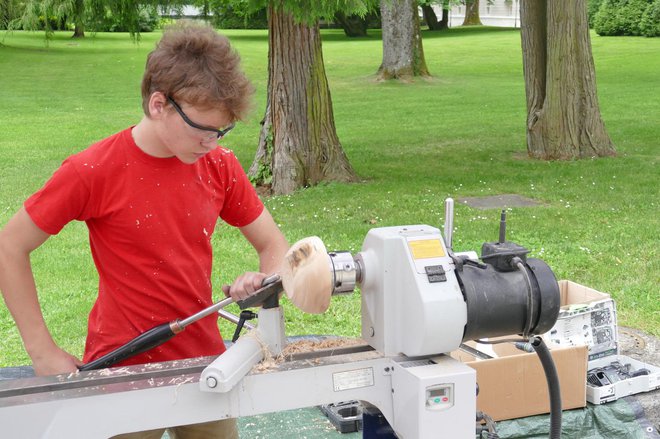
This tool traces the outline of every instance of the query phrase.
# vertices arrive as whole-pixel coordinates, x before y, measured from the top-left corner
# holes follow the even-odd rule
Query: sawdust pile
[[[358,338],[332,338],[317,340],[302,339],[288,344],[279,355],[273,356],[268,348],[262,340],[257,336],[256,331],[252,331],[244,336],[254,336],[260,344],[264,355],[264,359],[252,368],[251,373],[262,373],[270,371],[277,368],[277,366],[289,359],[294,355],[304,353],[322,351],[328,350],[330,355],[333,350],[363,344],[363,340]]]

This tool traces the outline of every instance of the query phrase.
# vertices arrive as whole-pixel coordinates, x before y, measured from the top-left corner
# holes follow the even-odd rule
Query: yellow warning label
[[[421,240],[409,241],[408,244],[414,259],[421,259],[441,257],[445,256],[444,251],[439,239],[430,239],[426,240]]]

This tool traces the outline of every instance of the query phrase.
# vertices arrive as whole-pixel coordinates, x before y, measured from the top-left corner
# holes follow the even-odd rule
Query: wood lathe
[[[378,408],[401,439],[475,438],[477,380],[475,370],[445,354],[459,348],[464,341],[516,334],[525,341],[552,328],[557,318],[560,304],[558,284],[552,271],[542,260],[527,258],[527,249],[505,240],[502,232],[499,241],[484,244],[480,261],[475,252],[453,253],[451,242],[451,226],[444,232],[426,224],[372,229],[368,232],[360,252],[354,256],[346,252],[327,252],[320,238],[305,239],[291,247],[281,271],[283,287],[290,300],[306,312],[324,312],[333,294],[348,294],[359,286],[361,295],[362,343],[344,348],[298,353],[262,368],[264,357],[277,357],[287,346],[283,312],[277,301],[258,310],[258,325],[240,338],[221,356],[88,371],[67,375],[18,379],[0,382],[0,424],[6,437],[35,438],[105,438],[122,433],[247,416],[352,400],[366,401]],[[450,199],[445,223],[454,223]]]

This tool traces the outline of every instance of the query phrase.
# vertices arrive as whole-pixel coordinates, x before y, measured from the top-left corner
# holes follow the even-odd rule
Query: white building
[[[507,27],[520,28],[520,0],[480,0],[479,5],[479,12],[481,23],[486,26]],[[449,27],[454,27],[461,26],[465,17],[466,6],[462,4],[451,6],[449,13],[448,23]],[[434,4],[434,9],[438,18],[442,17],[442,11],[440,6]]]

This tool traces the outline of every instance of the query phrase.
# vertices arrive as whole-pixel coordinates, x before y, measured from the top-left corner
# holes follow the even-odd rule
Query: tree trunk
[[[429,28],[429,30],[443,30],[449,27],[448,22],[449,15],[447,10],[443,8],[442,11],[442,20],[438,21],[438,17],[433,9],[432,5],[419,5],[422,9],[422,15],[426,24]]]
[[[383,47],[383,60],[377,75],[379,80],[398,79],[406,81],[416,76],[430,76],[425,62],[416,0],[381,0],[382,33]]]
[[[440,21],[438,23],[438,30],[442,30],[450,28],[449,27],[449,11],[448,6],[447,4],[445,8],[445,5],[443,5],[442,13],[442,17]]]
[[[482,25],[480,20],[479,9],[479,0],[465,0],[466,11],[464,19],[463,26],[478,25]]]
[[[357,15],[346,15],[343,11],[339,11],[335,13],[335,19],[340,25],[343,29],[347,37],[363,37],[367,36],[367,19],[361,17]]]
[[[273,194],[288,194],[300,188],[315,185],[323,181],[350,182],[358,180],[343,150],[336,133],[331,98],[323,63],[320,34],[318,24],[313,25],[297,24],[291,15],[270,5],[269,10],[269,76],[266,111],[256,155],[248,173],[257,185],[270,185]]]
[[[80,24],[76,23],[74,29],[74,33],[72,37],[73,38],[84,38],[85,36],[85,29],[84,24]]]
[[[596,90],[595,71],[591,48],[587,18],[586,0],[565,0],[561,2],[541,0],[522,0],[521,5],[521,33],[527,106],[527,150],[531,157],[547,160],[585,158],[597,156],[611,156],[617,154],[606,130],[600,113]]]
[[[420,5],[422,11],[424,20],[428,26],[429,30],[437,30],[436,27],[438,23],[437,16],[434,11],[432,6],[427,4]]]
[[[74,4],[73,19],[75,23],[73,38],[85,38],[84,13],[84,0],[75,0]]]
[[[442,18],[439,22],[432,6],[427,4],[424,4],[420,6],[422,9],[424,21],[425,21],[430,30],[434,31],[443,30],[448,28],[448,10],[443,7],[442,12]]]

